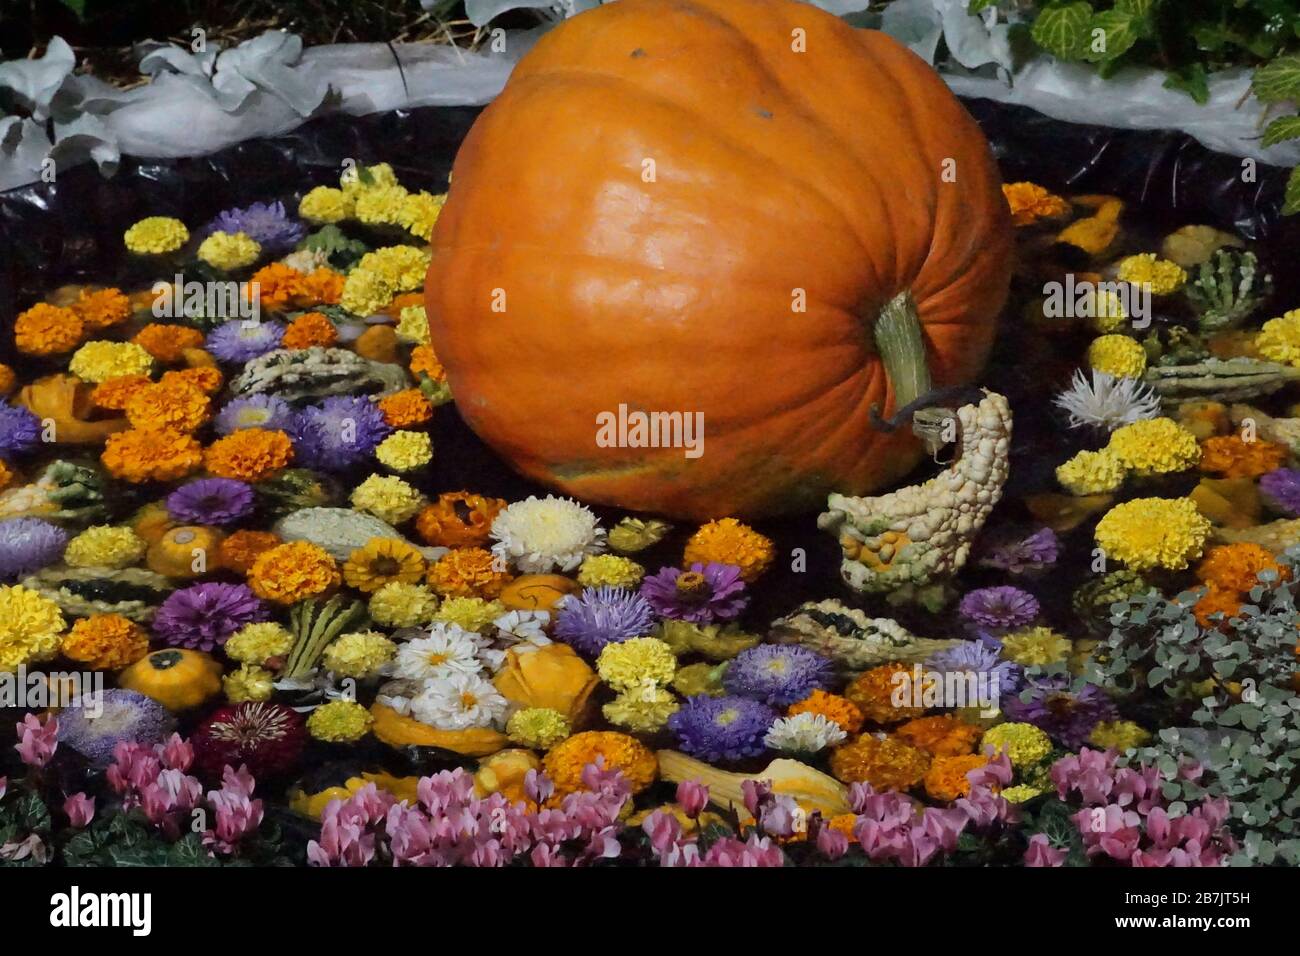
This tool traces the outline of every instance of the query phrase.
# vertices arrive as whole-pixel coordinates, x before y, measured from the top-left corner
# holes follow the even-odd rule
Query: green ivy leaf
[[[1286,186],[1284,202],[1282,212],[1286,215],[1291,215],[1300,212],[1300,167],[1296,167],[1291,173]]]
[[[1086,2],[1067,3],[1054,3],[1045,8],[1035,20],[1031,32],[1032,39],[1043,49],[1063,60],[1079,60],[1088,53],[1088,26],[1092,13],[1092,7]]]
[[[1093,15],[1087,27],[1086,50],[1084,58],[1092,62],[1111,63],[1131,49],[1139,35],[1139,21],[1131,14],[1115,9]]]
[[[1294,54],[1280,57],[1256,69],[1252,79],[1252,87],[1257,98],[1262,102],[1271,103],[1294,100],[1300,100],[1300,55]]]

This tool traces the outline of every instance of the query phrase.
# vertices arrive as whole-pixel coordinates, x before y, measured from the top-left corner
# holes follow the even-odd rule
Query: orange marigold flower
[[[854,830],[859,817],[854,813],[844,813],[832,816],[826,823],[830,828],[844,834],[851,844],[858,842]]]
[[[505,500],[486,497],[464,491],[442,493],[436,501],[422,509],[416,520],[416,530],[429,545],[454,548],[479,546],[488,540],[492,523],[496,517],[508,504]]]
[[[100,460],[112,475],[132,483],[151,481],[172,481],[187,476],[199,467],[203,460],[202,446],[191,435],[163,430],[142,431],[138,429],[129,429],[109,436]]]
[[[125,409],[128,403],[140,390],[153,384],[148,376],[141,374],[130,374],[107,379],[95,386],[90,395],[91,401],[100,409],[120,411]]]
[[[445,380],[445,370],[436,355],[432,347],[428,345],[418,345],[412,351],[409,364],[410,371],[418,377],[422,373],[426,374],[437,383]]]
[[[982,732],[979,728],[947,715],[937,715],[914,719],[898,727],[895,732],[900,739],[937,757],[949,757],[972,753]]]
[[[117,288],[104,288],[96,290],[83,290],[71,307],[80,319],[87,331],[96,331],[120,324],[128,319],[132,313],[131,300]]]
[[[123,668],[143,658],[149,651],[149,635],[141,626],[118,614],[95,614],[89,617],[78,620],[62,642],[62,654],[69,659],[86,664],[91,670],[115,670]]]
[[[185,382],[197,388],[206,395],[212,396],[220,391],[224,383],[224,377],[220,369],[214,366],[198,366],[189,368],[168,371],[164,373],[160,379],[160,384],[166,384],[177,381]]]
[[[395,318],[399,317],[403,309],[413,306],[421,306],[425,305],[423,291],[417,292],[407,292],[395,296],[388,306],[381,310],[381,313]]]
[[[298,283],[298,289],[294,299],[296,305],[309,308],[318,305],[335,305],[340,301],[345,280],[342,275],[329,268],[323,267],[301,277]]]
[[[13,480],[15,476],[14,472],[10,469],[4,460],[0,458],[0,490],[7,488]]]
[[[40,356],[56,355],[69,352],[80,343],[84,334],[84,327],[81,318],[70,309],[39,302],[19,315],[14,323],[14,341],[18,350],[26,354]]]
[[[970,772],[984,766],[988,761],[987,756],[974,754],[964,755],[936,756],[924,776],[924,787],[927,794],[934,799],[944,802],[951,802],[967,795],[970,791],[971,784],[966,775]]]
[[[658,764],[653,752],[634,738],[626,734],[609,731],[589,731],[573,735],[555,745],[546,755],[543,761],[544,769],[555,785],[557,797],[586,789],[581,777],[585,767],[602,757],[605,771],[618,770],[623,774],[633,793],[638,793],[648,788],[658,775]]]
[[[1193,607],[1194,616],[1202,628],[1209,630],[1215,629],[1222,630],[1230,629],[1230,620],[1241,612],[1240,592],[1217,586],[1211,585]],[[1213,616],[1222,613],[1222,619],[1212,620]]]
[[[253,483],[265,480],[286,467],[293,460],[293,447],[290,438],[283,431],[252,428],[237,431],[213,443],[204,454],[204,462],[209,472],[219,477],[233,478]]]
[[[282,340],[282,348],[303,349],[315,346],[329,347],[338,340],[338,332],[333,323],[324,315],[318,312],[307,312],[293,320],[285,330]]]
[[[1056,218],[1066,215],[1071,209],[1067,201],[1033,182],[1018,182],[1003,185],[1002,189],[1011,211],[1013,225],[1020,226],[1031,225],[1044,218]]]
[[[913,675],[911,665],[893,662],[864,672],[845,688],[844,696],[857,706],[867,719],[880,724],[891,724],[919,717],[924,713],[924,707],[908,705],[919,699],[924,700],[924,688],[912,688],[911,683]]]
[[[257,596],[284,605],[290,605],[325,593],[338,587],[342,579],[337,563],[331,555],[317,545],[304,541],[296,541],[279,545],[264,552],[257,557],[248,573],[248,585]]]
[[[210,400],[200,389],[186,381],[173,379],[169,382],[153,383],[134,392],[126,404],[126,415],[132,427],[144,431],[164,430],[177,432],[192,433],[208,421],[211,413]]]
[[[283,540],[273,532],[254,530],[238,530],[223,539],[218,546],[218,559],[220,566],[241,575],[246,575],[259,556],[281,544]]]
[[[11,367],[0,362],[0,397],[4,397],[10,394],[14,389],[17,383],[16,375]]]
[[[297,270],[280,263],[271,263],[256,271],[249,281],[249,289],[256,289],[261,308],[271,311],[281,311],[294,299],[301,294],[304,275]]]
[[[203,334],[197,329],[187,326],[157,323],[150,323],[142,328],[130,341],[142,347],[160,362],[171,364],[181,360],[183,350],[201,346],[205,340]]]
[[[787,715],[792,717],[805,712],[822,715],[828,720],[833,722],[849,734],[857,733],[861,728],[865,718],[861,710],[847,698],[816,689],[809,697],[790,706],[787,711]]]
[[[378,401],[378,407],[383,414],[387,424],[395,428],[407,428],[424,424],[432,420],[434,407],[420,389],[407,389],[386,396]]]
[[[866,782],[879,791],[904,791],[913,787],[922,780],[931,763],[930,755],[892,737],[878,738],[870,734],[863,734],[854,740],[833,750],[830,757],[831,773],[844,783]]]
[[[1279,564],[1269,550],[1257,544],[1241,542],[1216,546],[1209,549],[1196,569],[1196,578],[1206,584],[1229,592],[1244,593],[1259,584],[1258,575],[1261,571],[1274,571],[1278,576],[1278,580],[1290,579],[1290,570]]]
[[[1201,443],[1202,454],[1200,464],[1201,471],[1229,478],[1257,477],[1280,468],[1286,460],[1288,451],[1284,445],[1261,440],[1245,441],[1237,434],[1210,437]]]
[[[445,597],[481,597],[489,600],[498,596],[512,577],[506,570],[497,570],[500,566],[492,553],[482,548],[458,548],[450,551],[432,565],[428,569],[427,583],[439,594]]]

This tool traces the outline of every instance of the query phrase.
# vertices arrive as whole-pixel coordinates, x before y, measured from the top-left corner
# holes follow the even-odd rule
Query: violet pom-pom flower
[[[1118,719],[1118,712],[1114,703],[1104,690],[1094,684],[1085,684],[1078,692],[1071,690],[1070,681],[1063,677],[1044,677],[1030,681],[1026,693],[1029,700],[1022,700],[1020,695],[1009,695],[1003,699],[1003,711],[1009,720],[1032,723],[1068,749],[1075,750],[1082,746],[1098,723]]]
[[[154,632],[168,645],[209,651],[224,644],[227,638],[246,624],[267,621],[270,616],[269,611],[245,584],[235,585],[217,582],[204,582],[173,592],[159,607],[152,624]]]
[[[58,738],[60,742],[86,757],[94,767],[102,769],[112,763],[114,751],[119,743],[152,745],[162,743],[175,728],[175,720],[163,705],[141,693],[124,689],[109,689],[79,696],[58,714]]]
[[[668,727],[676,736],[680,750],[711,763],[738,760],[765,753],[764,737],[778,716],[774,709],[758,701],[742,697],[712,697],[701,695],[687,698],[679,710],[668,719]]]
[[[41,441],[41,421],[35,414],[25,407],[0,403],[0,457],[28,452]]]
[[[733,620],[741,614],[748,602],[740,569],[732,565],[711,562],[692,564],[687,571],[667,566],[642,582],[640,593],[661,617],[699,624]]]
[[[1291,518],[1300,517],[1300,470],[1281,468],[1260,476],[1258,487],[1261,494],[1267,503],[1277,511]]]
[[[221,212],[202,229],[203,236],[218,232],[233,234],[242,232],[260,245],[265,252],[277,254],[289,251],[305,237],[307,230],[303,223],[288,218],[283,203],[278,201],[269,203],[256,202],[247,207],[230,209]]]
[[[234,399],[226,404],[215,417],[213,424],[219,434],[228,435],[240,430],[254,428],[269,430],[289,431],[293,425],[294,413],[292,407],[285,401],[275,396],[266,394],[257,394]]]
[[[728,665],[723,677],[723,685],[729,693],[762,701],[773,706],[787,706],[807,698],[814,690],[826,688],[833,674],[833,665],[829,659],[802,645],[761,644],[741,652]]]
[[[0,580],[13,579],[34,573],[59,560],[68,541],[68,533],[61,528],[43,519],[25,517],[0,521]]]
[[[587,588],[578,596],[567,596],[558,604],[554,636],[582,653],[592,656],[598,655],[605,645],[648,635],[653,626],[653,611],[649,603],[637,593],[608,586],[597,588]]]
[[[217,525],[231,524],[251,514],[255,505],[255,496],[251,487],[242,481],[220,477],[195,480],[182,486],[168,496],[166,506],[170,515],[177,520],[190,524]]]
[[[317,405],[307,407],[297,414],[292,433],[297,460],[307,467],[335,471],[345,470],[369,459],[377,445],[392,432],[377,404],[364,396],[332,396]]]
[[[271,320],[250,321],[235,319],[221,324],[207,334],[204,348],[220,361],[232,364],[242,364],[279,348],[286,328],[282,323]]]
[[[1040,607],[1036,597],[1021,589],[1013,586],[998,586],[978,589],[967,593],[962,599],[959,606],[960,614],[969,622],[985,627],[999,629],[1011,629],[1029,624],[1039,615]]]
[[[1000,696],[1017,691],[1021,685],[1023,673],[1020,665],[1000,659],[995,640],[987,644],[981,640],[963,642],[932,655],[926,662],[926,669],[941,674],[958,673],[964,675],[976,675],[978,685],[981,680],[988,688],[992,706],[997,706]],[[961,686],[968,686],[964,681]]]
[[[1004,571],[1011,574],[1020,574],[1038,571],[1055,563],[1059,555],[1059,539],[1051,528],[1044,527],[1026,537],[1000,541],[992,545],[978,561],[980,566]]]

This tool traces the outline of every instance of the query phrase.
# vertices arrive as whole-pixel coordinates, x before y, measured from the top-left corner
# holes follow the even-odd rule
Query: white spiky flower
[[[1160,400],[1156,392],[1136,378],[1118,378],[1093,368],[1090,381],[1081,370],[1076,370],[1070,388],[1060,393],[1053,402],[1068,413],[1070,427],[1077,428],[1087,426],[1108,431],[1142,420],[1157,418],[1161,412]]]
[[[605,532],[594,513],[576,501],[551,496],[541,499],[531,496],[525,500],[514,502],[498,514],[492,525],[491,536],[496,542],[492,549],[494,554],[511,562],[523,573],[545,573],[553,570],[570,571],[578,567],[586,556],[603,552],[605,545]]]
[[[776,720],[766,734],[764,742],[771,749],[793,753],[810,754],[840,743],[848,737],[846,733],[838,724],[819,713],[803,712],[791,717],[787,717]]]

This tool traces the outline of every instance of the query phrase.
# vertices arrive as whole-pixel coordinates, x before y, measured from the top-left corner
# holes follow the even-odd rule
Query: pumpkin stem
[[[910,291],[904,290],[882,308],[873,326],[875,344],[893,388],[895,410],[904,408],[931,391],[932,385],[920,320]]]

